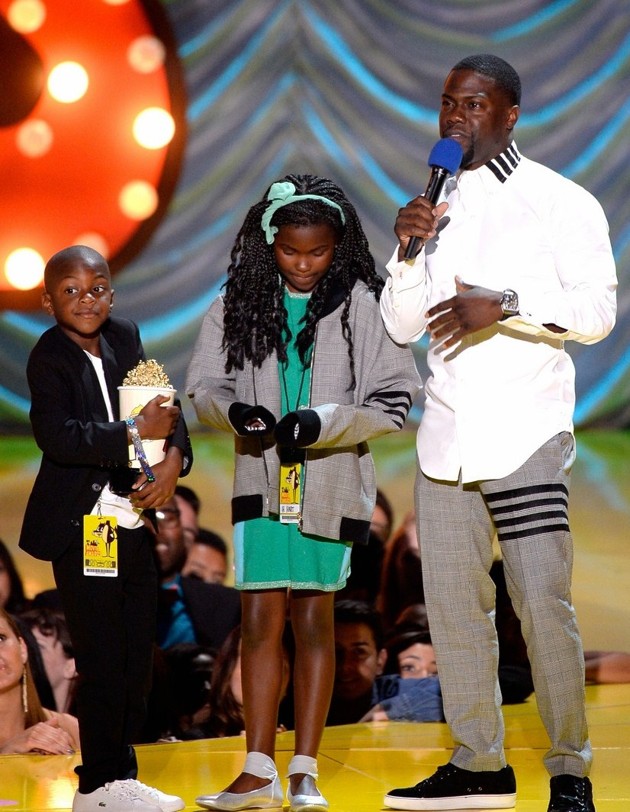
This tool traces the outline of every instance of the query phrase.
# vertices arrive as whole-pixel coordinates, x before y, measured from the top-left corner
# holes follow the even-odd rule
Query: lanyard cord
[[[286,373],[287,363],[283,362],[281,365],[281,373],[283,388],[284,401],[286,406],[287,412],[299,410],[306,373],[308,366],[303,366],[298,392],[297,394],[294,408],[292,410],[289,400],[288,383],[287,385]]]

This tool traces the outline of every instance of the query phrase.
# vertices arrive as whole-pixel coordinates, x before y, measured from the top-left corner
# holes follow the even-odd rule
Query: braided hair
[[[267,191],[262,200],[250,208],[233,246],[225,284],[223,349],[226,354],[226,373],[234,368],[243,370],[246,360],[259,367],[274,350],[280,361],[287,361],[286,347],[292,337],[287,324],[287,312],[283,303],[284,283],[276,263],[273,245],[267,245],[260,219],[268,206]],[[288,174],[281,181],[294,183],[296,195],[316,194],[338,204],[344,213],[345,226],[337,209],[320,200],[310,199],[292,202],[276,210],[271,220],[273,226],[291,225],[306,226],[328,224],[335,230],[337,244],[331,267],[317,285],[309,300],[303,326],[295,341],[303,365],[308,366],[318,320],[326,313],[326,306],[332,293],[341,287],[344,294],[344,308],[341,316],[342,332],[347,343],[354,384],[354,367],[352,333],[349,322],[349,314],[353,285],[360,278],[378,299],[385,281],[377,274],[367,240],[355,209],[338,185],[327,179],[316,176]]]

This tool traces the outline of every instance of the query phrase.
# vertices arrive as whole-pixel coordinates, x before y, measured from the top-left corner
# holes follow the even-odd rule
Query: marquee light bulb
[[[76,62],[72,61],[68,61],[57,64],[51,71],[48,78],[48,89],[51,96],[57,101],[63,103],[72,103],[81,99],[86,93],[89,83],[89,78],[87,72],[83,66]]]
[[[15,288],[19,290],[29,290],[38,286],[43,280],[45,263],[43,257],[35,250],[29,247],[21,247],[12,251],[8,256],[5,262],[5,275],[10,284]]]
[[[138,114],[133,124],[133,133],[137,142],[146,149],[159,149],[167,145],[172,140],[175,130],[175,123],[169,112],[160,107],[151,107],[145,109]]]

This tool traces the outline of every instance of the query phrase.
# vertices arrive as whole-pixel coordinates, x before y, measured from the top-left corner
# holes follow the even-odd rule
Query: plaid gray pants
[[[518,469],[505,478],[466,484],[435,481],[418,472],[415,495],[425,593],[432,638],[436,652],[446,717],[455,743],[451,761],[461,768],[473,770],[497,770],[505,765],[504,728],[498,679],[498,644],[494,621],[495,591],[489,572],[492,561],[492,540],[496,529],[504,563],[507,586],[527,644],[539,712],[552,745],[543,759],[550,776],[566,773],[580,777],[589,774],[592,754],[586,726],[583,652],[570,592],[573,549],[567,514],[569,475],[576,454],[573,436],[565,431],[549,440]]]

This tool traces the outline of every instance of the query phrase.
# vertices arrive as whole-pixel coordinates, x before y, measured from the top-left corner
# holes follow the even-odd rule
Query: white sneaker
[[[72,812],[156,812],[159,808],[155,803],[151,803],[140,797],[126,781],[117,781],[112,783],[107,783],[103,786],[90,793],[76,792],[73,801]]]
[[[160,810],[162,812],[178,812],[185,808],[185,802],[178,796],[166,794],[155,788],[146,785],[135,779],[128,779],[123,781],[116,781],[115,784],[120,784],[129,785],[133,794],[144,802],[153,805],[154,811]]]

